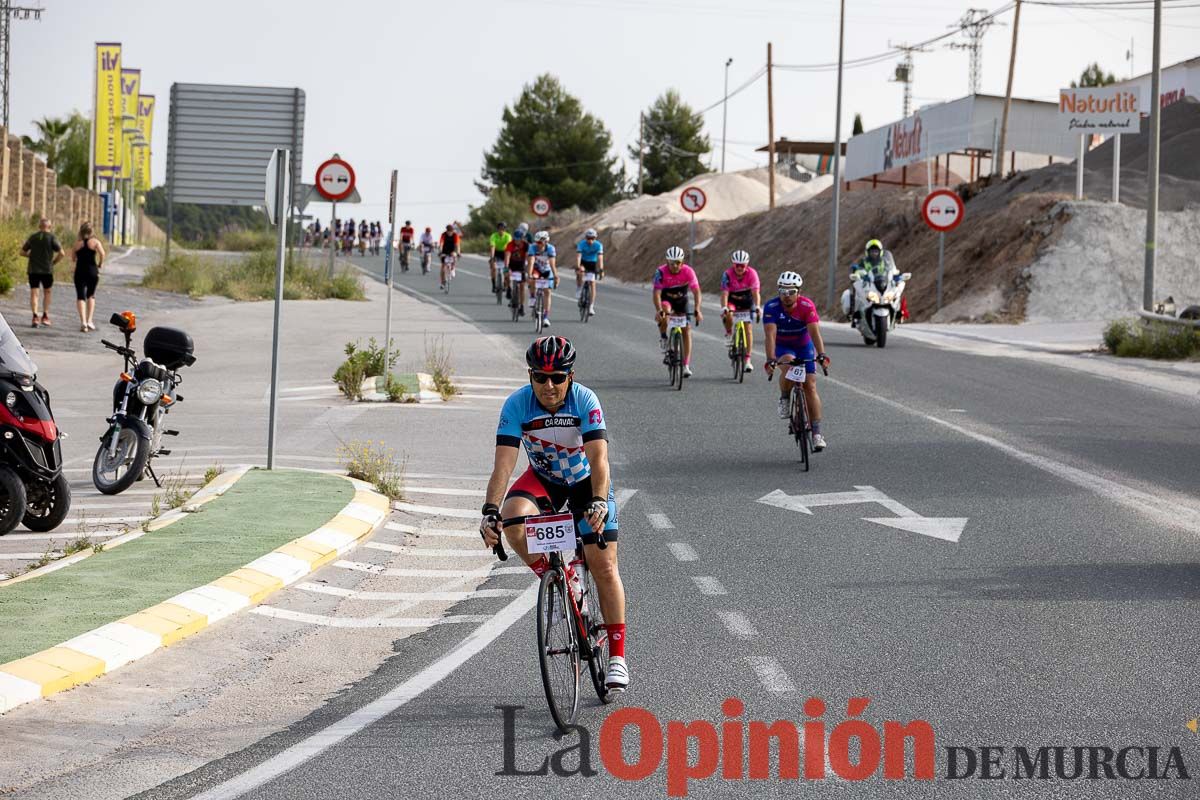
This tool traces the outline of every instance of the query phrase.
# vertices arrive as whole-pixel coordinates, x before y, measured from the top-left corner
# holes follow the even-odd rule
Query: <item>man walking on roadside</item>
[[[51,230],[50,220],[42,216],[39,221],[38,230],[27,239],[21,251],[22,256],[28,258],[28,275],[31,292],[30,303],[32,314],[32,327],[37,328],[40,324],[48,327],[52,325],[48,312],[51,301],[51,292],[54,279],[53,268],[64,256],[63,249]],[[41,295],[41,313],[39,317],[39,295]]]

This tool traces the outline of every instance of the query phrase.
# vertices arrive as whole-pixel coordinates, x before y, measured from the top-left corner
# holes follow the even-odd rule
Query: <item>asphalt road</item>
[[[716,313],[707,314],[684,391],[669,390],[651,321],[648,289],[605,282],[593,322],[581,325],[569,294],[559,294],[551,332],[571,336],[579,349],[578,380],[598,392],[611,433],[614,483],[628,498],[621,512],[621,569],[629,597],[629,660],[634,684],[616,706],[646,708],[661,722],[705,720],[720,728],[726,697],[744,701],[742,720],[806,722],[805,700],[822,697],[827,734],[847,719],[849,698],[871,699],[861,718],[881,732],[885,721],[927,720],[936,735],[934,781],[865,780],[734,780],[715,776],[690,782],[690,797],[736,797],[793,794],[868,797],[1195,797],[1192,780],[1011,780],[1013,747],[1149,745],[1179,748],[1190,775],[1200,771],[1200,739],[1184,725],[1200,714],[1196,691],[1200,529],[1200,418],[1197,401],[1136,388],[1107,375],[1079,373],[1020,359],[979,357],[918,344],[897,332],[885,350],[864,347],[845,325],[825,324],[832,375],[820,383],[829,447],[804,474],[784,424],[775,417],[775,388],[758,372],[741,385],[730,382]],[[519,596],[510,609],[479,629],[481,652],[431,685],[429,667],[459,647],[463,632],[446,625],[408,640],[378,672],[289,730],[147,793],[147,797],[359,798],[508,796],[661,797],[667,793],[667,760],[645,780],[617,780],[605,769],[598,741],[608,713],[586,694],[580,721],[589,730],[592,777],[504,776],[503,706],[515,706],[516,767],[528,771],[575,740],[556,741],[542,695],[534,645],[534,620]],[[532,322],[513,323],[488,292],[481,260],[467,259],[449,296],[439,294],[433,276],[401,275],[402,290],[444,305],[522,350],[532,336]],[[946,747],[1003,747],[1010,780],[946,779]],[[790,496],[853,492],[871,486],[893,503],[811,504],[811,515],[758,501],[778,489]],[[967,518],[957,543],[868,520],[897,520],[897,504],[925,518]],[[460,443],[465,472],[489,471],[491,440]],[[468,599],[451,613],[495,614],[504,604]],[[525,588],[527,575],[495,576],[486,587]],[[635,762],[637,736],[626,734],[625,757]]]

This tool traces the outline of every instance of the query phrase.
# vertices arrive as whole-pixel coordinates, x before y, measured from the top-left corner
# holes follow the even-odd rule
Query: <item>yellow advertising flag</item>
[[[112,176],[120,163],[120,148],[123,107],[121,92],[121,43],[96,43],[96,76],[94,116],[94,165],[97,175]]]
[[[150,143],[152,138],[153,118],[155,103],[155,97],[151,95],[140,95],[138,100],[137,127],[141,132],[146,146],[137,149],[136,162],[138,166],[138,190],[147,191],[151,188],[151,150]]]
[[[136,127],[137,109],[140,86],[140,69],[122,68],[120,85],[122,102],[122,122],[120,127],[123,131]],[[123,179],[133,178],[132,145],[130,134],[126,133],[123,138],[122,155],[120,163],[119,177]]]

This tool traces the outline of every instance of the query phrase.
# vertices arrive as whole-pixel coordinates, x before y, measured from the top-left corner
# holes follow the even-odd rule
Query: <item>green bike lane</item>
[[[835,380],[822,383],[831,448],[800,474],[795,450],[775,416],[773,389],[758,375],[741,387],[728,382],[719,341],[701,337],[694,377],[680,394],[669,390],[646,315],[644,289],[605,285],[596,320],[586,326],[556,321],[552,331],[573,337],[581,352],[579,379],[599,392],[612,433],[615,484],[636,491],[622,511],[622,571],[630,597],[630,661],[635,687],[616,705],[646,707],[660,720],[723,722],[721,702],[733,696],[745,702],[744,720],[805,720],[805,699],[822,697],[829,730],[846,720],[849,697],[871,698],[862,718],[880,730],[884,721],[928,720],[937,737],[936,775],[947,769],[944,747],[1005,747],[1008,771],[1014,747],[1154,745],[1177,746],[1190,767],[1198,756],[1184,723],[1195,716],[1195,639],[1180,622],[1196,611],[1195,538],[1186,525],[1170,528],[1131,504],[1133,495],[1099,493],[978,438],[1015,419],[1022,455],[1034,414],[1020,399],[1030,383],[1035,404],[1056,371],[994,359],[965,359],[895,337],[887,352],[865,351],[845,332],[829,332]],[[665,795],[666,764],[643,781],[620,781],[605,771],[597,741],[609,709],[595,707],[584,679],[581,721],[591,734],[593,778],[504,774],[503,706],[525,706],[515,717],[515,766],[527,772],[573,741],[555,742],[538,679],[532,617],[526,613],[475,657],[405,704],[324,751],[309,738],[435,661],[454,642],[434,636],[339,703],[277,738],[146,796],[237,796],[221,780],[309,742],[290,770],[244,793],[248,797],[473,795],[498,788],[517,797],[596,790],[622,798]],[[1064,796],[1081,790],[1068,781],[982,781],[974,779],[922,781],[788,781],[702,780],[689,784],[694,796],[732,797],[810,791],[821,796],[944,797]],[[814,506],[810,515],[756,502],[775,489],[794,496],[849,492],[866,484],[925,517],[967,517],[961,539],[953,543],[865,520],[892,516],[877,504]],[[533,326],[504,319],[481,282],[460,276],[453,297],[432,297],[466,313],[487,331],[528,342]],[[1088,797],[1186,796],[1186,781],[1088,781]],[[955,421],[975,438],[938,421],[970,396],[980,407]],[[1171,415],[1159,398],[1136,398],[1155,415]],[[1122,465],[1136,479],[1153,484],[1136,461]],[[989,382],[1014,389],[985,403]],[[1072,461],[1070,449],[1056,440],[1057,465]],[[505,576],[493,585],[527,585],[528,579]],[[635,761],[634,737],[626,737],[626,756]],[[481,467],[491,450],[481,442]]]

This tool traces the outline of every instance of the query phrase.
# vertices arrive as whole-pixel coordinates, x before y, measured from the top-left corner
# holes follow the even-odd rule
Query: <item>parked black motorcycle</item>
[[[66,437],[58,429],[52,415],[49,394],[36,379],[36,367],[7,323],[0,316],[0,535],[6,534],[22,523],[31,530],[42,532],[54,529],[65,519],[70,507],[71,496],[69,484],[62,472],[61,438]]]
[[[178,436],[178,431],[165,429],[166,415],[173,406],[185,399],[175,391],[182,381],[177,370],[195,363],[192,338],[182,330],[166,327],[154,327],[147,332],[143,342],[144,358],[140,361],[131,346],[132,333],[136,330],[136,315],[128,311],[112,315],[110,322],[124,334],[124,347],[102,339],[103,345],[124,357],[124,369],[113,389],[113,415],[106,420],[110,426],[101,439],[92,470],[94,486],[103,494],[116,495],[148,475],[161,487],[160,482],[151,465],[152,458],[172,452],[162,447],[163,436]]]

